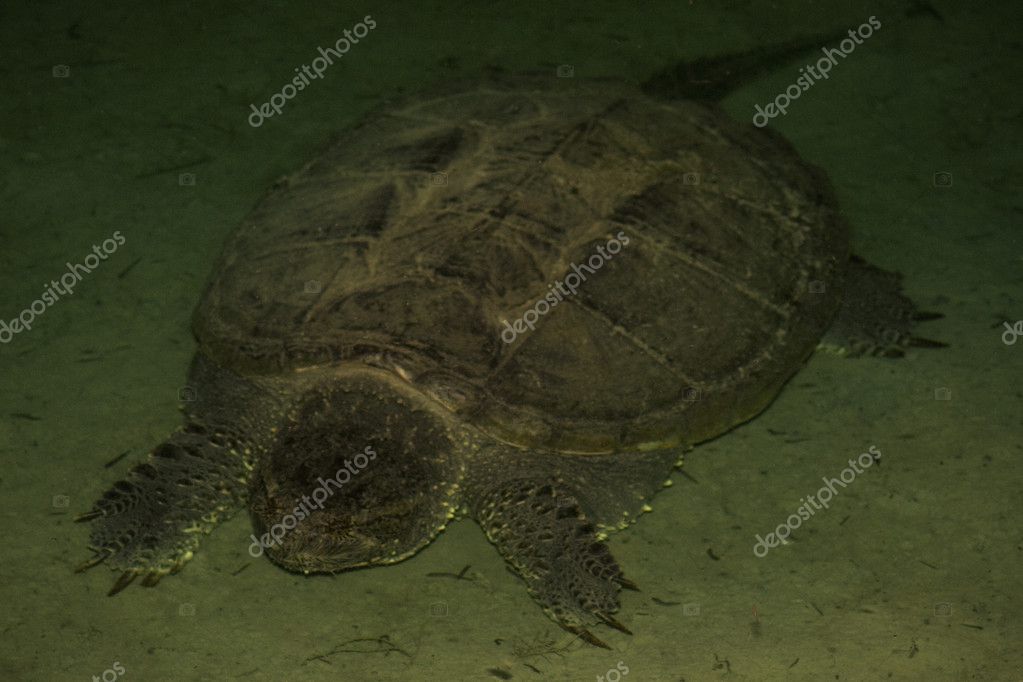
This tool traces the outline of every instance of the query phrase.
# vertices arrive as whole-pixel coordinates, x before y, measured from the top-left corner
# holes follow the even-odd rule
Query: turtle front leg
[[[123,572],[108,594],[115,594],[143,574],[142,585],[153,586],[165,575],[177,572],[192,557],[202,538],[246,501],[254,462],[269,444],[280,408],[274,393],[214,364],[200,353],[194,359],[188,380],[195,394],[187,412],[187,424],[154,449],[145,461],[133,467],[123,480],[117,482],[86,512],[75,520],[92,522],[89,546],[94,556],[75,569],[80,572],[101,563]]]
[[[77,573],[103,562],[123,572],[108,594],[113,595],[125,588],[140,575],[144,575],[143,586],[155,586],[164,575],[177,572],[192,556],[201,538],[240,507],[246,494],[248,468],[233,439],[221,431],[211,431],[194,423],[173,435],[154,450],[146,461],[133,467],[124,479],[116,483],[85,513],[74,520],[92,522],[89,547],[95,555],[76,568]]]
[[[595,646],[610,648],[586,629],[590,625],[604,623],[628,634],[632,633],[610,615],[619,609],[619,593],[622,587],[635,589],[634,585],[625,578],[606,545],[598,539],[595,528],[581,508],[578,500],[562,482],[548,483],[525,478],[503,482],[477,496],[471,504],[475,517],[491,541],[525,582],[530,593],[550,617],[562,627]]]

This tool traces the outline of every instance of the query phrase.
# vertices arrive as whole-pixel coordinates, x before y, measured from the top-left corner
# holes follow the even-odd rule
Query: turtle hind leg
[[[915,323],[944,317],[940,313],[921,311],[901,292],[901,275],[873,266],[857,256],[852,256],[846,271],[842,305],[820,344],[822,350],[849,357],[868,355],[883,357],[902,357],[909,347],[940,348],[948,344],[914,335]]]
[[[531,595],[551,618],[562,627],[594,646],[610,648],[589,631],[588,627],[602,623],[632,634],[611,615],[619,609],[618,595],[622,587],[636,588],[625,578],[606,545],[598,539],[595,527],[583,512],[577,499],[560,483],[553,484],[531,479],[518,479],[503,482],[477,496],[472,505],[474,514],[484,531],[518,575],[524,580]]]
[[[245,495],[248,468],[229,438],[221,431],[209,433],[204,427],[193,423],[173,435],[151,453],[148,459],[132,468],[124,479],[114,484],[94,505],[92,509],[75,519],[92,523],[89,545],[95,556],[79,565],[76,573],[103,563],[123,573],[108,594],[112,595],[127,587],[137,576],[144,575],[143,586],[154,586],[163,575],[176,572],[191,558],[201,539],[242,504]]]

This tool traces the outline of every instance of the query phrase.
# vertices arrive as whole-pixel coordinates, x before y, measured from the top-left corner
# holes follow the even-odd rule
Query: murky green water
[[[1019,234],[1020,11],[1015,4],[934,2],[824,3],[430,3],[228,3],[147,8],[128,3],[17,3],[0,8],[0,318],[9,322],[39,299],[30,329],[0,334],[0,507],[2,511],[0,680],[659,680],[1016,680],[1023,674],[1020,561],[1022,347],[1013,324],[1023,318],[1023,250]],[[670,64],[855,28],[871,17],[881,26],[768,124],[830,175],[861,255],[904,274],[906,290],[922,307],[946,313],[926,330],[951,346],[893,361],[815,356],[761,417],[688,454],[685,472],[635,527],[609,541],[618,562],[643,591],[625,593],[617,615],[635,634],[600,630],[611,651],[586,646],[547,620],[472,521],[457,522],[418,556],[394,566],[313,579],[293,575],[248,555],[250,521],[241,513],[216,531],[184,570],[151,590],[135,586],[110,599],[104,595],[116,576],[100,567],[76,576],[72,568],[86,557],[87,527],[71,520],[179,423],[178,404],[193,351],[189,319],[225,236],[277,178],[300,167],[333,135],[385,100],[441,82],[475,77],[488,67],[639,82]],[[757,558],[752,543],[800,508],[802,500],[872,445],[884,455],[793,534],[791,542]],[[369,14],[376,27],[256,128],[248,118],[330,45]],[[752,80],[723,100],[726,111],[744,121],[799,79],[799,59]],[[70,265],[91,264],[66,295],[48,290]]]

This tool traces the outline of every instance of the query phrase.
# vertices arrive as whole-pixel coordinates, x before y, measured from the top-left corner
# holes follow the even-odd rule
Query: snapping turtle
[[[203,535],[246,503],[256,528],[249,550],[295,572],[326,572],[391,563],[410,557],[461,514],[474,518],[553,620],[593,644],[604,645],[587,628],[602,622],[628,632],[615,618],[620,588],[631,586],[602,540],[641,514],[690,446],[722,433],[761,412],[821,341],[849,354],[899,355],[907,345],[936,345],[913,336],[914,307],[899,291],[898,277],[850,256],[848,235],[826,178],[776,133],[733,121],[712,103],[730,85],[802,48],[785,48],[772,53],[685,64],[651,79],[645,87],[550,77],[492,75],[483,85],[410,100],[364,119],[305,168],[275,185],[231,237],[193,320],[198,346],[189,381],[196,399],[185,404],[186,422],[78,519],[93,521],[89,567],[103,562],[123,572],[111,595],[139,576],[149,587],[190,560]]]

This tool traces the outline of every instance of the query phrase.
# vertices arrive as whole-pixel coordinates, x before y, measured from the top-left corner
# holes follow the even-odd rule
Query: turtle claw
[[[168,571],[153,570],[144,573],[142,570],[136,569],[124,571],[107,594],[107,596],[114,596],[129,586],[139,575],[145,575],[139,585],[146,587],[154,587],[159,583],[163,576],[168,574]]]
[[[944,348],[949,347],[947,343],[925,338],[914,336],[910,336],[908,343],[909,346],[919,348]]]
[[[632,580],[627,579],[623,576],[619,575],[614,579],[621,588],[633,591],[640,591],[636,584]]]
[[[121,575],[110,590],[108,591],[107,596],[114,596],[130,585],[140,573],[136,570],[128,570]]]
[[[108,592],[106,596],[113,596],[124,590],[140,575],[145,575],[140,583],[143,587],[155,587],[165,575],[177,573],[184,563],[178,563],[168,570],[156,570],[130,569],[123,572]],[[95,556],[80,564],[74,569],[74,573],[81,573],[107,560],[113,553],[109,552],[97,552]]]
[[[81,573],[105,561],[112,554],[109,552],[97,552],[95,556],[79,564],[74,570],[75,573]]]
[[[105,514],[101,511],[95,509],[78,515],[72,520],[76,523],[88,521],[98,518]]]
[[[158,571],[150,571],[145,577],[140,584],[145,587],[155,587],[166,573]]]
[[[588,631],[586,628],[580,626],[564,625],[562,627],[569,632],[577,636],[584,641],[593,646],[606,649],[611,650],[611,647]]]
[[[610,615],[597,611],[594,615],[606,624],[628,635],[632,635],[633,633],[616,619]]]

